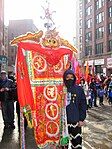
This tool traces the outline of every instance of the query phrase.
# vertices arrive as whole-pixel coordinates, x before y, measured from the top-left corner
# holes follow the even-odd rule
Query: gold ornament
[[[13,45],[17,44],[22,41],[28,40],[32,40],[38,42],[39,42],[39,41],[43,34],[43,32],[41,29],[39,32],[35,33],[28,33],[24,35],[19,36],[13,39],[10,43]]]
[[[60,48],[58,47],[64,46],[70,48],[70,50],[76,53],[77,53],[77,49],[73,46],[66,40],[65,40],[59,36],[57,30],[56,32],[56,28],[52,29],[54,30],[48,30],[45,34],[45,35],[42,39],[41,41],[40,40],[43,35],[43,31],[41,29],[39,32],[35,33],[28,33],[24,35],[19,36],[13,39],[11,42],[12,45],[18,44],[19,42],[29,40],[34,41],[38,43],[40,42],[41,46],[42,45],[45,47],[52,48],[56,49],[54,48]]]

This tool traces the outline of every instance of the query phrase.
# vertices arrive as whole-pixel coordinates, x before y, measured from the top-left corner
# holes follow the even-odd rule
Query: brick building
[[[37,28],[33,23],[33,20],[31,19],[25,19],[23,20],[11,20],[9,21],[8,32],[8,44],[9,42],[8,49],[8,63],[9,71],[13,71],[13,70],[15,63],[17,48],[13,46],[10,45],[10,41],[16,37],[22,35],[22,34],[26,34],[28,32],[37,32],[38,29]]]
[[[112,72],[112,0],[79,0],[80,9],[80,13],[82,9],[81,17],[79,17],[79,20],[82,25],[82,36],[80,36],[80,47],[81,53],[80,58],[82,62],[82,65],[86,65],[87,60],[91,69],[94,65],[95,69],[95,73],[103,73],[106,75],[110,75]],[[81,18],[82,16],[82,20]]]

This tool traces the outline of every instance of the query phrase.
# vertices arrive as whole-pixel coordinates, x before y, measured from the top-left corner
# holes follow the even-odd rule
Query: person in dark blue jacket
[[[108,92],[109,104],[111,104],[112,106],[112,80],[109,85]]]
[[[103,88],[102,83],[99,87],[98,91],[99,103],[100,106],[105,105],[103,103],[105,91]]]
[[[92,77],[91,82],[89,87],[91,91],[91,94],[92,102],[95,102],[92,104],[94,104],[94,107],[98,107],[96,100],[97,98],[97,89],[96,85],[95,78],[93,78]],[[92,106],[93,106],[93,105],[92,105]]]
[[[82,127],[85,123],[84,121],[86,117],[86,113],[87,107],[86,99],[83,88],[82,87],[75,84],[76,82],[76,78],[73,71],[69,69],[67,70],[66,70],[63,76],[65,86],[67,87],[67,99],[68,103],[66,107],[67,119],[68,130],[71,140],[70,138],[71,142],[71,145],[72,149],[77,148],[77,149],[81,149],[82,148],[82,144],[81,129],[81,125]]]
[[[14,105],[13,92],[15,92],[15,87],[13,81],[8,78],[7,75],[6,71],[2,71],[1,73],[0,88],[0,98],[2,110],[2,114],[4,122],[5,127],[4,127],[5,129],[9,128],[10,130],[10,128],[14,129],[15,128],[14,121]]]

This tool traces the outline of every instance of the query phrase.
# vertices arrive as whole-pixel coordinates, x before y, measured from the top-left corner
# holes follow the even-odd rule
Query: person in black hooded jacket
[[[81,86],[76,85],[76,78],[73,71],[69,69],[67,70],[66,70],[63,76],[65,87],[66,85],[67,91],[67,107],[66,105],[67,120],[68,130],[71,142],[71,145],[72,149],[76,149],[74,148],[80,149],[82,148],[82,144],[81,129],[81,125],[82,127],[85,123],[84,121],[86,117],[86,113],[87,107],[86,98],[83,90]]]

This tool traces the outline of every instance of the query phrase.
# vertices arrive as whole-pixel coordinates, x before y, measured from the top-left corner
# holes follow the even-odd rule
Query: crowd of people
[[[82,87],[84,90],[86,97],[88,108],[96,107],[101,106],[105,105],[104,104],[104,99],[108,99],[107,100],[110,106],[111,104],[112,106],[112,73],[110,76],[104,77],[103,75],[99,76],[95,76],[91,78],[90,82],[86,82],[84,78],[81,78],[80,84],[78,85],[82,86]],[[99,102],[96,101],[100,100],[99,101]]]
[[[86,123],[84,121],[86,117],[86,112],[88,108],[96,107],[105,105],[104,104],[104,98],[107,98],[109,106],[110,105],[112,105],[112,73],[110,76],[106,77],[101,76],[99,77],[96,76],[91,78],[90,82],[87,81],[83,78],[80,79],[80,84],[76,84],[77,81],[73,71],[69,69],[70,70],[65,71],[63,78],[64,85],[66,86],[67,90],[67,102],[66,109],[67,119],[68,131],[71,139],[71,147],[74,148],[82,148],[82,146],[81,127]],[[0,85],[0,95],[1,107],[4,124],[4,128],[10,128],[14,129],[15,128],[14,121],[14,101],[16,101],[16,110],[18,117],[18,128],[20,128],[20,108],[19,103],[17,100],[17,88],[14,77],[12,76],[8,76],[6,72],[2,70],[1,74]],[[25,118],[25,127],[27,127],[27,122]],[[98,104],[97,100],[98,98],[99,100],[99,104]],[[68,148],[68,146],[65,147]]]

